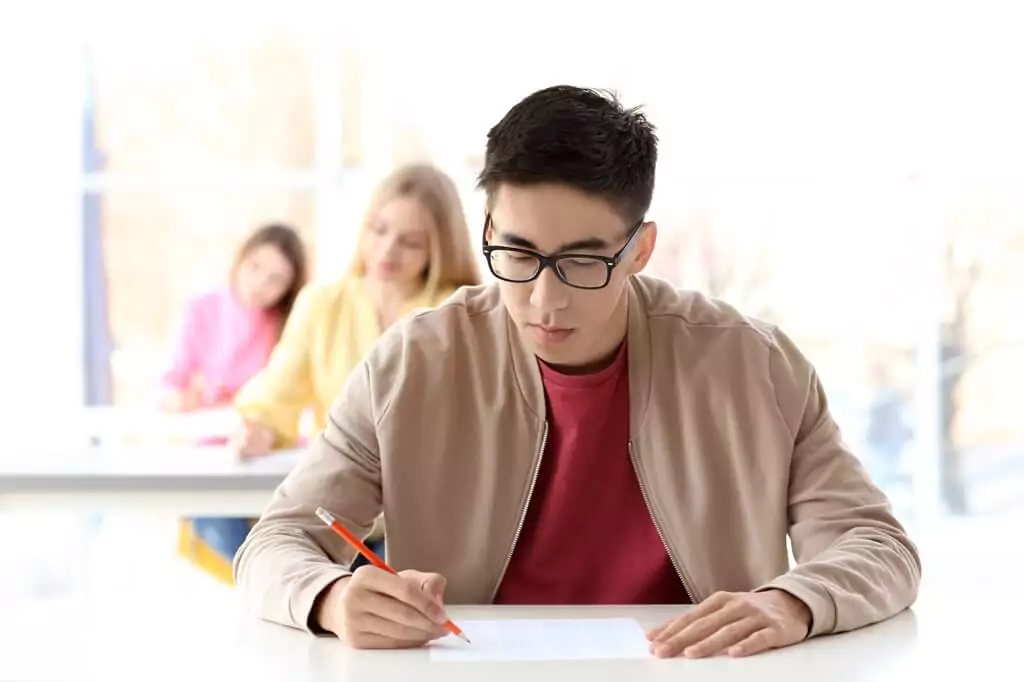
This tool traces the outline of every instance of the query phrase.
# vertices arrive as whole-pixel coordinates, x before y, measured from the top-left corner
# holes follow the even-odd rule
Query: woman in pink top
[[[230,405],[236,392],[266,364],[299,291],[307,280],[307,267],[305,249],[299,236],[292,228],[272,223],[259,229],[249,236],[237,253],[228,285],[195,297],[188,304],[170,369],[163,377],[165,392],[161,405],[168,411],[179,412]]]
[[[188,304],[170,369],[163,377],[164,393],[161,406],[167,411],[183,412],[231,405],[237,391],[266,365],[296,298],[307,279],[307,263],[304,245],[295,230],[284,225],[272,224],[258,229],[249,236],[237,253],[228,285],[198,296]],[[230,561],[250,528],[249,519],[198,518],[181,521],[178,551],[216,577],[230,581]],[[201,444],[225,444],[225,437],[204,440]]]

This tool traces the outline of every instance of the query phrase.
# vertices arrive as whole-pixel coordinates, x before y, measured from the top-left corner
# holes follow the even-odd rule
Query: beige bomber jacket
[[[679,291],[660,280],[636,275],[630,281],[628,337],[631,437],[627,448],[651,515],[685,589],[696,603],[717,591],[786,590],[807,604],[813,616],[810,636],[849,630],[888,618],[910,606],[916,598],[921,574],[920,557],[885,498],[844,442],[814,368],[784,333],[703,295]],[[387,331],[354,372],[331,409],[326,428],[277,491],[235,558],[235,578],[251,611],[264,619],[311,630],[310,614],[319,593],[346,573],[354,551],[313,514],[320,505],[351,529],[365,536],[382,510],[387,521],[387,560],[394,568],[438,572],[447,577],[447,604],[484,604],[492,602],[518,538],[547,439],[544,392],[536,360],[522,344],[493,284],[462,289],[441,306],[415,315]],[[787,534],[797,563],[789,565]]]

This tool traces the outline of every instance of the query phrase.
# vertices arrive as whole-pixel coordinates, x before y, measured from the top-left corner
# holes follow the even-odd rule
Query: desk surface
[[[184,515],[215,514],[258,514],[273,491],[295,464],[302,452],[290,450],[243,462],[226,447],[169,446],[165,445],[101,446],[66,446],[47,451],[38,447],[11,449],[0,455],[0,508],[71,509],[94,511],[125,509],[162,510]]]
[[[87,435],[107,442],[126,441],[156,442],[171,439],[185,443],[212,436],[226,436],[234,432],[238,426],[240,419],[236,411],[230,407],[206,409],[182,413],[167,413],[153,406],[90,406],[63,417],[62,428],[67,432]]]
[[[794,682],[828,680],[850,682],[925,679],[924,675],[967,676],[993,681],[1019,679],[1016,637],[1010,624],[1016,612],[1004,610],[1009,602],[1024,607],[1024,594],[1011,598],[994,594],[972,596],[942,594],[886,622],[851,633],[827,637],[746,659],[604,661],[505,663],[432,663],[428,651],[352,651],[334,638],[320,638],[244,617],[230,592],[223,605],[154,598],[153,603],[34,603],[0,609],[0,680],[81,682],[87,680],[218,680],[268,681],[359,680],[476,681],[585,679],[589,682],[659,680]],[[547,608],[451,608],[455,620],[497,617],[633,617],[647,627],[680,612],[677,607]]]
[[[76,490],[90,487],[138,489],[143,488],[165,489],[178,487],[191,490],[213,487],[217,489],[233,488],[266,490],[268,482],[275,486],[297,461],[301,451],[293,450],[276,452],[268,456],[242,461],[227,447],[208,446],[133,445],[129,446],[87,446],[59,448],[51,452],[42,450],[9,452],[0,456],[0,494],[9,489],[25,490],[34,487],[56,490],[67,488]]]

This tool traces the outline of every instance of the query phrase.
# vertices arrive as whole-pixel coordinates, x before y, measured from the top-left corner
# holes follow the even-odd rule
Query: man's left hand
[[[724,653],[730,656],[747,656],[771,649],[784,647],[802,641],[807,636],[812,614],[802,601],[781,590],[769,590],[756,593],[743,592],[739,593],[718,592],[680,617],[648,632],[652,653],[660,658],[674,657],[681,654],[689,658],[700,658]]]

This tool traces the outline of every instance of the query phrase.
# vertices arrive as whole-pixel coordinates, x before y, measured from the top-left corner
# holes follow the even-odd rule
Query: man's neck
[[[569,365],[567,366],[544,363],[549,367],[559,373],[569,376],[583,376],[591,374],[596,374],[606,369],[614,362],[625,339],[624,339],[607,353],[603,355],[598,359],[582,365]]]

